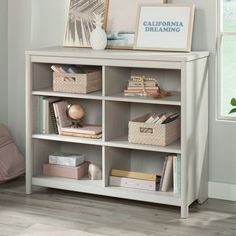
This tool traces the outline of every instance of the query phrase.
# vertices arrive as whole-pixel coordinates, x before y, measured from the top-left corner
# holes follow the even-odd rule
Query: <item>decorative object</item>
[[[91,163],[90,165],[89,163],[88,171],[88,175],[91,180],[98,180],[102,179],[102,171],[100,167],[96,165]]]
[[[81,121],[82,119],[85,115],[85,111],[83,107],[79,104],[72,104],[68,105],[66,112],[67,116],[72,120],[73,124],[73,126],[78,127],[82,126],[81,125]]]
[[[132,49],[134,45],[134,37],[136,28],[137,14],[138,6],[141,4],[151,4],[164,3],[167,1],[165,0],[113,0],[109,0],[109,4],[107,20],[107,30],[108,42],[108,48],[128,49]]]
[[[93,23],[93,13],[98,14],[103,16],[104,21],[103,24],[105,29],[106,27],[105,23],[106,19],[108,4],[108,0],[70,0],[68,19],[64,39],[64,46],[81,47],[90,47],[90,35],[92,31],[93,31],[95,27]]]
[[[97,50],[102,50],[106,48],[107,44],[107,37],[106,33],[102,28],[103,22],[103,18],[101,14],[100,15],[94,14],[94,24],[96,28],[93,30],[90,37],[90,41],[92,49]]]
[[[187,52],[191,50],[192,37],[194,16],[194,10],[195,8],[193,4],[161,4],[157,5],[144,5],[140,6],[138,16],[139,14],[137,28],[135,38],[135,49],[153,50],[172,51],[185,51]]]

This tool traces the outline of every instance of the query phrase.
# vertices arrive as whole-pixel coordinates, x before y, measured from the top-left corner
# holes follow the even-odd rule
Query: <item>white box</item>
[[[49,164],[61,165],[68,166],[73,166],[73,167],[77,166],[81,164],[85,161],[85,156],[81,154],[76,154],[58,153],[54,153],[56,154],[49,155]]]

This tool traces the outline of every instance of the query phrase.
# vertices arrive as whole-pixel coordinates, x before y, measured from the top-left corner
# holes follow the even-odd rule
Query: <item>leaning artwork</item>
[[[64,39],[63,46],[76,47],[90,47],[90,35],[92,31],[93,31],[95,27],[93,21],[94,23],[94,14],[98,15],[102,15],[104,20],[104,26],[105,28],[106,16],[107,14],[108,0],[70,0],[68,16],[67,24]]]

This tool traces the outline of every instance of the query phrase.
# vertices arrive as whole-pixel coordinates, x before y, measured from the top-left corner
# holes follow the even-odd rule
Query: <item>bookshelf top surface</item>
[[[51,47],[38,49],[27,50],[25,55],[40,56],[66,57],[86,58],[93,59],[109,59],[132,60],[155,61],[183,62],[195,60],[209,56],[209,52],[205,51],[193,51],[188,53],[178,52],[166,52],[148,51],[126,50],[113,50],[109,49],[105,50],[93,50],[89,48],[72,48],[66,47],[59,46],[55,47]]]

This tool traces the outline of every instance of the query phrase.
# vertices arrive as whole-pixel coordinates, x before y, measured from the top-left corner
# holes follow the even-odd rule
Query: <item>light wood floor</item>
[[[38,223],[66,228],[75,229],[104,235],[121,236],[150,236],[159,235],[168,236],[172,235],[177,236],[189,236],[196,235],[207,236],[211,235],[228,236],[236,236],[236,202],[231,202],[215,200],[209,200],[203,205],[194,204],[191,208],[190,218],[186,220],[181,220],[178,208],[132,201],[82,194],[71,192],[40,188],[34,188],[34,194],[27,197],[24,193],[24,179],[22,178],[0,186],[0,236],[6,236],[17,235],[33,225]]]

